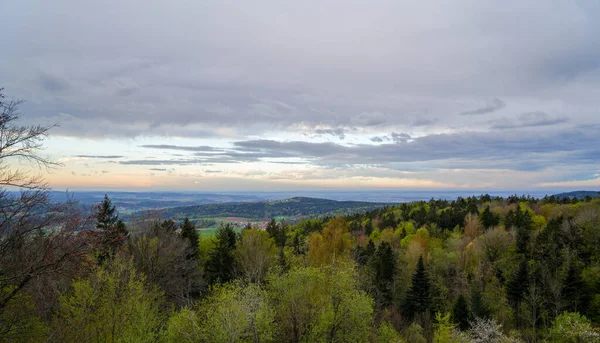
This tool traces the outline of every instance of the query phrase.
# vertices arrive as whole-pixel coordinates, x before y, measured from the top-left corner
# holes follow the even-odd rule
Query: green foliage
[[[430,310],[432,305],[431,283],[429,277],[426,272],[422,256],[421,256],[418,261],[415,271],[412,276],[412,283],[404,302],[404,309],[408,317],[411,318],[416,314],[426,312]]]
[[[367,341],[371,330],[373,307],[372,299],[366,294],[358,289],[356,279],[356,274],[351,265],[345,266],[339,265],[335,267],[325,267],[319,268],[309,267],[294,269],[286,274],[279,276],[274,276],[270,279],[269,286],[274,306],[277,310],[277,320],[280,326],[281,341],[305,342],[362,342]]]
[[[433,343],[453,343],[455,342],[454,338],[453,331],[457,325],[452,324],[450,320],[450,313],[443,315],[439,312],[437,312],[435,318],[436,323],[435,326],[434,336]]]
[[[246,285],[236,282],[236,283],[220,285],[212,289],[210,295],[199,305],[199,331],[202,341],[211,342],[271,342],[275,341],[276,328],[273,324],[275,314],[268,301],[266,292],[256,285],[250,284]]]
[[[213,250],[210,253],[209,258],[206,262],[205,269],[207,280],[211,285],[217,282],[227,282],[233,279],[234,276],[235,260],[234,252],[236,247],[237,235],[231,226],[228,224],[219,228],[215,237],[215,242]]]
[[[374,282],[376,291],[375,296],[378,304],[382,306],[387,306],[391,304],[393,297],[392,289],[394,280],[397,270],[397,260],[396,255],[389,243],[384,242],[380,244],[370,262],[370,268],[372,269],[374,276]]]
[[[235,252],[236,264],[241,274],[251,282],[262,282],[265,278],[272,264],[276,261],[277,255],[277,250],[273,238],[270,238],[268,233],[262,230],[251,228],[253,229],[244,230]]]
[[[116,250],[127,238],[129,234],[123,221],[119,219],[115,207],[107,195],[105,195],[103,201],[95,208],[96,228],[100,230],[100,244],[98,256],[99,263],[102,263],[113,256]]]
[[[373,341],[376,343],[403,343],[404,341],[401,336],[393,327],[390,323],[386,322],[381,322],[378,328],[375,340]]]
[[[132,263],[118,257],[97,270],[88,278],[74,282],[72,293],[61,296],[59,309],[53,325],[62,342],[154,342],[157,337],[157,333],[163,322],[160,309],[163,304],[163,294],[154,287],[146,285],[144,276],[135,270]]]
[[[190,242],[191,251],[189,255],[190,258],[198,258],[198,251],[199,235],[195,227],[187,217],[186,217],[181,225],[181,238],[186,240]]]
[[[404,335],[405,339],[406,337],[407,342],[414,343],[427,343],[427,339],[424,336],[424,330],[418,323],[414,322],[405,330]]]
[[[578,313],[571,313],[565,312],[556,318],[552,327],[550,328],[548,337],[550,342],[571,343],[595,343],[600,342],[600,331],[592,327],[590,320]]]
[[[43,341],[48,334],[48,329],[42,319],[37,314],[35,305],[31,297],[22,293],[20,293],[10,299],[1,313],[0,311],[0,341],[5,342],[38,342]],[[0,290],[0,292],[3,296],[14,291],[14,285]]]
[[[524,296],[528,289],[529,285],[529,268],[527,260],[523,259],[521,262],[517,271],[513,277],[507,284],[506,291],[508,300],[515,309],[522,300],[523,300]]]
[[[457,298],[454,304],[452,311],[452,319],[453,323],[457,324],[461,331],[467,330],[469,327],[469,322],[472,316],[471,315],[468,304],[464,295],[460,294]]]

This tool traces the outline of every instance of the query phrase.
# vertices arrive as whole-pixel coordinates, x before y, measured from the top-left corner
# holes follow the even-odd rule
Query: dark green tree
[[[266,230],[269,234],[275,241],[277,247],[282,248],[285,244],[287,238],[286,236],[287,226],[284,221],[278,223],[273,217],[267,225]]]
[[[482,294],[480,290],[476,286],[471,293],[471,312],[473,317],[478,318],[489,318],[490,312],[486,305],[484,304]]]
[[[186,217],[180,227],[181,229],[181,238],[189,241],[190,247],[190,251],[189,258],[197,258],[198,254],[198,245],[199,235],[193,223]]]
[[[490,206],[486,206],[482,212],[480,216],[480,221],[484,229],[488,229],[493,227],[499,225],[500,221],[500,217],[496,214],[494,213],[490,210]]]
[[[127,238],[129,234],[124,223],[118,218],[118,214],[115,207],[107,195],[105,194],[103,201],[95,207],[96,228],[99,229],[100,241],[100,250],[98,256],[99,263],[102,263],[113,255],[117,248],[122,245]]]
[[[404,302],[404,311],[408,318],[413,318],[415,314],[427,312],[431,309],[432,302],[431,287],[431,283],[425,268],[422,256],[421,256],[418,261],[415,271],[412,276],[412,283]]]
[[[207,280],[210,284],[221,282],[225,283],[233,279],[234,272],[235,258],[234,253],[237,240],[237,236],[231,225],[227,224],[219,228],[216,234],[214,248],[206,262],[205,269]]]
[[[580,312],[582,303],[581,302],[582,296],[585,292],[585,284],[582,279],[579,271],[575,264],[576,263],[569,263],[569,266],[567,270],[567,274],[563,283],[562,296],[564,300],[565,309],[570,312]]]
[[[469,328],[469,322],[472,318],[467,301],[464,295],[460,294],[457,298],[454,304],[452,311],[452,321],[457,324],[460,329],[464,331]]]
[[[515,310],[517,309],[519,304],[523,299],[528,289],[529,285],[529,269],[528,262],[525,258],[521,262],[517,271],[511,280],[508,281],[506,287],[507,298]]]
[[[396,275],[397,265],[396,256],[390,244],[386,242],[382,242],[377,249],[371,260],[370,264],[373,271],[375,287],[377,292],[376,297],[377,305],[386,306],[391,305],[393,296],[392,292],[395,273]]]
[[[169,220],[164,220],[161,224],[161,229],[165,231],[173,233],[176,231],[177,227],[177,225],[175,221],[171,219],[167,219]]]

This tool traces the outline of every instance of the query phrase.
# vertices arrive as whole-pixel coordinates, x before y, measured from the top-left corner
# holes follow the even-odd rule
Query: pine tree
[[[482,212],[480,216],[480,221],[482,225],[486,230],[493,227],[498,225],[500,221],[500,220],[499,216],[495,214],[490,210],[490,206],[486,206]]]
[[[373,269],[375,280],[375,286],[377,290],[377,294],[376,299],[378,303],[384,306],[390,305],[392,301],[392,288],[397,267],[396,256],[390,244],[386,242],[382,242],[377,249],[371,260],[371,266]]]
[[[422,256],[420,256],[415,271],[412,276],[412,284],[406,296],[404,306],[407,315],[410,319],[416,314],[425,312],[430,310],[432,303],[431,288],[431,284],[425,268]]]
[[[474,288],[471,294],[471,312],[473,317],[478,318],[489,318],[490,312],[483,302],[483,298],[481,292],[478,288]]]
[[[457,298],[452,310],[452,321],[457,324],[460,329],[464,331],[469,328],[469,320],[471,319],[471,315],[465,296],[461,293]]]
[[[525,258],[520,264],[519,268],[514,276],[507,284],[506,289],[507,297],[512,306],[516,309],[523,298],[528,289],[529,285],[529,270],[528,263]]]
[[[206,263],[205,268],[208,282],[211,284],[218,282],[227,282],[233,279],[235,258],[234,251],[236,246],[237,236],[231,225],[227,224],[219,228],[216,234],[215,246]]]
[[[128,232],[123,222],[118,217],[115,206],[114,206],[108,196],[105,194],[103,201],[95,208],[95,216],[97,221],[96,228],[100,230],[100,250],[98,259],[101,264],[113,255],[115,251],[128,237]]]
[[[275,241],[277,247],[281,248],[285,245],[286,239],[286,235],[287,227],[284,221],[277,223],[273,217],[270,222],[267,224],[266,231]]]
[[[190,251],[189,258],[197,258],[198,254],[198,247],[199,235],[193,223],[186,217],[181,225],[181,238],[189,241],[190,245]]]
[[[575,312],[581,311],[581,299],[584,292],[585,285],[581,277],[578,269],[576,268],[575,263],[570,263],[568,268],[566,277],[564,281],[563,286],[562,295],[566,306],[565,307],[566,311]]]

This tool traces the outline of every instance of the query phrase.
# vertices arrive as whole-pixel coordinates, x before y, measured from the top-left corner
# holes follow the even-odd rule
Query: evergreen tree
[[[231,225],[227,224],[219,228],[216,234],[214,248],[206,262],[205,269],[208,281],[211,285],[217,282],[227,282],[233,279],[235,259],[234,253],[237,240],[237,236]]]
[[[469,321],[471,318],[471,313],[470,313],[467,301],[464,295],[460,294],[457,298],[452,310],[452,321],[457,324],[460,329],[464,331],[469,328]]]
[[[514,309],[518,308],[518,304],[522,301],[524,296],[528,289],[529,285],[529,272],[528,261],[524,258],[517,271],[512,279],[508,282],[506,287],[507,297]]]
[[[375,286],[377,291],[376,298],[377,302],[383,306],[387,306],[391,304],[392,300],[392,288],[397,267],[396,256],[390,244],[386,242],[382,242],[377,249],[371,260],[371,265],[374,275]]]
[[[490,210],[490,206],[486,206],[482,212],[480,216],[480,221],[482,225],[486,230],[498,225],[500,221],[500,217],[494,213]]]
[[[565,309],[570,312],[581,312],[581,299],[584,292],[585,285],[581,277],[578,269],[576,268],[575,263],[569,263],[566,277],[563,284],[562,295],[565,302]]]
[[[471,312],[473,317],[480,318],[489,318],[490,312],[483,302],[481,291],[476,287],[471,294]]]
[[[406,296],[404,304],[404,308],[408,318],[412,318],[416,314],[425,312],[430,310],[432,303],[431,284],[425,268],[422,256],[420,256],[415,271],[412,276],[412,284]]]
[[[161,224],[161,229],[165,231],[173,233],[176,231],[177,227],[177,225],[175,221],[171,219],[167,220],[164,220]]]
[[[287,227],[284,222],[277,223],[273,217],[270,222],[267,224],[266,231],[275,241],[277,247],[282,248],[285,244],[286,238],[286,233]]]
[[[190,251],[189,258],[197,258],[198,254],[198,247],[199,235],[193,223],[186,217],[181,225],[181,238],[189,241],[190,245]]]
[[[100,230],[100,250],[98,259],[101,264],[113,255],[115,251],[128,237],[128,232],[123,222],[118,218],[118,214],[116,212],[116,207],[112,203],[108,196],[105,194],[103,201],[95,208],[96,228]]]

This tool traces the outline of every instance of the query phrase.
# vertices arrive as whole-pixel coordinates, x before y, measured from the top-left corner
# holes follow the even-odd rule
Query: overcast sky
[[[316,1],[211,1],[0,1],[0,82],[7,96],[28,100],[22,108],[28,123],[60,123],[46,142],[45,153],[65,165],[46,177],[55,188],[213,190],[354,189],[424,188],[437,189],[599,189],[600,181],[600,2],[594,1],[382,1],[328,0]]]

